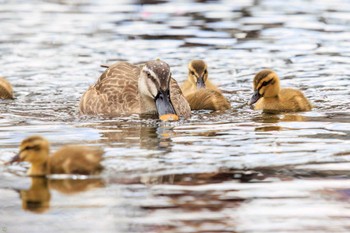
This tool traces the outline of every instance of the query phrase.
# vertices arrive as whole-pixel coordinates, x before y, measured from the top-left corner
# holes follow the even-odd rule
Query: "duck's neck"
[[[155,101],[151,98],[147,96],[140,94],[140,99],[141,117],[148,117],[146,118],[153,117],[157,117],[158,115],[157,109],[156,108]]]
[[[45,162],[39,163],[32,163],[31,167],[28,172],[28,175],[31,176],[44,176],[48,174],[49,172],[49,163],[47,159]]]

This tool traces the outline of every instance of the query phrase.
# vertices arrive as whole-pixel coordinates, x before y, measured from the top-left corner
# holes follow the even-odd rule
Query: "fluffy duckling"
[[[13,90],[11,85],[5,78],[1,77],[0,78],[0,99],[13,99]]]
[[[41,136],[31,136],[21,142],[19,153],[9,162],[11,163],[21,161],[26,161],[32,164],[28,172],[28,176],[43,176],[49,174],[84,174],[86,175],[99,173],[103,168],[100,163],[102,159],[102,155],[104,152],[100,148],[83,146],[73,145],[64,146],[51,156],[49,156],[49,142]]]
[[[89,114],[109,116],[118,116],[126,114],[139,114],[143,117],[160,117],[166,115],[174,115],[186,118],[190,118],[191,110],[189,105],[182,93],[180,88],[177,83],[171,76],[170,68],[168,64],[160,60],[156,60],[147,62],[141,66],[134,65],[126,62],[119,62],[112,65],[101,75],[98,81],[85,92],[80,101],[80,112],[84,114]]]
[[[301,91],[289,88],[280,89],[280,81],[278,75],[274,71],[266,69],[261,71],[255,76],[253,86],[254,84],[254,93],[249,102],[250,105],[255,104],[254,110],[262,110],[266,112],[287,112],[308,111],[312,109],[311,105]]]
[[[222,92],[208,79],[208,71],[207,64],[202,60],[193,60],[189,62],[188,67],[188,79],[182,84],[181,88],[185,96],[186,95],[190,94],[202,88],[205,89],[209,89],[217,91],[220,93]]]
[[[202,109],[213,110],[225,110],[231,107],[228,101],[222,94],[220,90],[209,80],[208,75],[208,71],[207,64],[202,60],[192,60],[188,65],[188,78],[183,84],[181,88],[186,98],[189,103],[192,110],[198,110]]]
[[[202,109],[219,111],[222,110],[226,110],[232,107],[231,106],[230,104],[227,100],[221,93],[214,90],[206,89],[201,89],[186,96],[185,96],[190,105],[191,109],[194,110],[200,110]]]

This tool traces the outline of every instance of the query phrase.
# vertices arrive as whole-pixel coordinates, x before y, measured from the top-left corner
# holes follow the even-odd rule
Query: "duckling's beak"
[[[198,79],[197,77],[197,83],[196,81],[197,87],[198,89],[205,88],[206,87],[204,82],[204,78],[203,77],[199,77]]]
[[[18,154],[14,156],[11,160],[5,163],[5,165],[9,165],[16,162],[20,162],[21,161],[20,154],[19,152]]]
[[[159,116],[161,116],[167,114],[175,114],[176,116],[176,113],[170,99],[170,96],[169,89],[165,91],[161,90],[159,90],[157,95],[155,98],[155,102],[156,106]]]
[[[262,97],[259,92],[259,90],[256,90],[251,98],[249,102],[249,105],[251,105],[255,103]]]

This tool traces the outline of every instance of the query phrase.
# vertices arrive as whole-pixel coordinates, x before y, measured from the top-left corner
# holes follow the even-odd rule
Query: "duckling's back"
[[[310,111],[312,108],[312,106],[302,92],[298,90],[290,88],[284,88],[282,89],[281,89],[278,96],[273,98],[261,98],[256,104],[254,109],[258,110],[262,110],[265,112],[289,112]]]
[[[50,174],[83,174],[87,175],[92,174],[97,174],[102,171],[103,168],[101,164],[102,156],[104,152],[102,149],[96,147],[92,147],[73,145],[68,145],[70,146],[65,146],[60,149],[56,152],[50,157]]]
[[[186,98],[189,103],[192,110],[199,110],[203,109],[208,110],[225,110],[231,108],[230,104],[224,96],[219,92],[214,90],[208,89],[201,89],[199,90],[186,96]]]
[[[0,77],[0,99],[13,99],[13,90],[11,85],[7,80],[2,77]]]

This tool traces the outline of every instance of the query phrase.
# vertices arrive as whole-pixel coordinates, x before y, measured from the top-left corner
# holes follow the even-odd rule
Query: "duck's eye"
[[[207,70],[204,70],[204,74],[207,74]]]
[[[194,71],[189,72],[192,73],[190,74],[194,76],[195,75]]]

